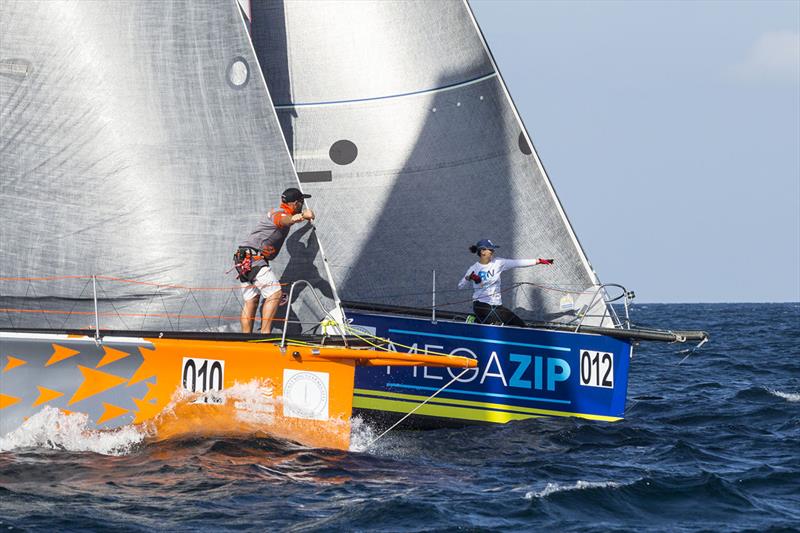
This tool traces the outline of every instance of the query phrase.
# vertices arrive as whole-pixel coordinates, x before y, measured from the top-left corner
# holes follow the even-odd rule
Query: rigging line
[[[409,417],[436,396],[456,381],[467,372],[473,369],[465,368],[461,373],[454,377],[446,384],[440,388],[425,400],[419,404],[413,409],[394,424],[370,442],[364,447],[364,451],[367,449]]]
[[[161,291],[161,287],[159,286],[156,288],[163,308],[167,316],[170,328],[173,332],[175,328],[169,315],[169,311],[167,308],[166,302],[164,300],[164,295]]]
[[[156,290],[149,298],[143,312],[144,316],[141,324],[140,329],[144,330],[147,318],[147,314],[152,303],[155,299],[158,293],[159,289],[157,287]]]
[[[686,350],[681,351],[677,353],[686,353],[685,358],[684,356],[678,364],[679,366],[685,361],[694,353],[704,345],[710,339],[707,337],[705,337],[693,348]],[[680,341],[683,342],[685,341]]]
[[[531,282],[518,282],[510,286],[499,291],[502,294],[521,287],[525,285],[529,285],[540,289],[570,294],[587,294],[591,292],[585,289],[577,290],[569,290],[555,286],[551,286],[543,285]],[[419,296],[426,296],[430,294],[429,290],[424,292],[418,292],[398,293],[390,295],[367,295],[368,298],[393,298]],[[472,298],[441,303],[434,306],[437,308],[455,305],[472,302]],[[466,290],[472,289],[444,289],[442,290],[437,290],[437,294],[444,293],[460,293]],[[568,287],[572,285],[568,284],[561,287]],[[493,286],[496,282],[486,286]],[[577,288],[581,285],[574,284]]]
[[[276,110],[285,109],[291,109],[299,107],[317,107],[382,100],[421,95],[424,94],[432,94],[449,91],[481,82],[496,77],[497,73],[493,72],[469,80],[439,87],[389,95],[356,99],[315,102],[293,103],[278,104],[273,106]]]
[[[355,336],[355,337],[376,349],[383,350],[388,352],[392,351],[382,345],[378,344],[372,342],[366,338],[361,336],[354,331],[356,330],[351,330],[346,327],[345,330],[351,335]],[[373,337],[381,340],[385,340],[378,337]]]
[[[392,350],[379,344],[376,344],[370,341],[367,337],[380,341],[384,344],[391,344],[397,347],[403,348],[410,351],[413,350],[418,350],[413,353],[420,353],[417,348],[400,343],[381,337],[371,335],[350,326],[346,326],[345,330],[350,334],[370,345],[387,352],[392,352],[399,353],[395,350]],[[452,358],[453,355],[426,349],[421,352],[426,355],[434,355],[448,358]]]
[[[184,319],[191,319],[195,320],[211,318],[218,318],[218,316],[196,315],[184,315],[173,313],[158,313],[154,314],[134,313],[125,313],[107,311],[98,313],[99,316],[108,317],[132,317],[136,318],[143,317],[171,318]],[[94,311],[75,311],[71,312],[58,310],[34,309],[2,308],[0,312],[24,313],[29,314],[37,313],[46,315],[66,315],[64,314],[83,316],[95,316]],[[239,320],[240,316],[232,316],[218,315],[225,320]],[[278,318],[274,318],[273,321],[283,321],[286,319]]]
[[[113,299],[109,297],[107,293],[100,283],[98,285],[103,294],[111,305],[117,315],[117,316],[122,323],[125,329],[129,329],[125,321],[120,314],[119,311],[113,303]],[[99,312],[98,315],[99,317]]]
[[[233,294],[233,290],[229,291],[228,295],[222,306],[222,311],[220,312],[225,312],[227,305],[231,298],[232,292]],[[222,321],[221,317],[218,317],[218,321],[217,326],[218,328],[223,327]]]
[[[37,293],[36,292],[31,281],[29,281],[28,284],[29,289],[33,292],[34,298],[38,305],[40,310],[42,310],[42,306]],[[46,313],[45,316],[44,314],[46,322],[47,320],[48,328],[52,329],[52,325],[51,325],[48,317]],[[28,294],[28,290],[26,288],[26,299]]]
[[[64,328],[76,306],[77,306],[80,301],[81,297],[91,281],[91,278],[87,279],[87,280],[78,296],[78,298],[74,300],[73,304],[64,320],[61,325],[61,328]]]
[[[208,320],[205,315],[205,313],[192,290],[189,291],[189,292],[198,307],[199,310],[208,328],[212,328]]]
[[[91,278],[91,276],[79,275],[71,275],[69,276],[61,276],[39,277],[0,277],[0,281],[52,281],[70,279],[82,279]]]

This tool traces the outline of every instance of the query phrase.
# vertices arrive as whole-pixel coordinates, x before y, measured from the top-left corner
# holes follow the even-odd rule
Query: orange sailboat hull
[[[349,348],[313,346],[287,346],[247,340],[211,340],[184,338],[104,337],[100,343],[92,337],[76,335],[0,332],[0,437],[16,429],[46,406],[87,415],[92,428],[111,429],[131,424],[141,427],[150,438],[158,440],[191,435],[241,435],[264,434],[293,440],[309,446],[348,449],[353,395],[354,369],[356,365],[415,365],[472,367],[475,363],[470,359],[380,352]]]

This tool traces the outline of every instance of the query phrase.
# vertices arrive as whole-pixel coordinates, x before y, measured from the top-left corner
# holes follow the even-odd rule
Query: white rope
[[[706,337],[702,339],[698,345],[691,349],[685,350],[678,353],[686,353],[685,358],[684,356],[678,364],[679,365],[680,365],[691,355],[705,344],[709,339],[710,338]]]
[[[465,368],[460,374],[456,376],[446,384],[439,389],[409,412],[394,424],[366,445],[362,450],[365,450],[372,446],[374,443],[387,434],[415,412],[448,387],[466,373],[471,368]]]

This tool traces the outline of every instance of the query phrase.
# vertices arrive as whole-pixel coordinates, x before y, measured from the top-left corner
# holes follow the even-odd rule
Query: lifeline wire
[[[423,406],[445,389],[457,380],[468,371],[472,369],[466,368],[457,376],[456,376],[449,382],[440,388],[429,397],[418,405],[394,424],[370,442],[364,447],[364,451],[371,446],[377,441],[388,433]]]

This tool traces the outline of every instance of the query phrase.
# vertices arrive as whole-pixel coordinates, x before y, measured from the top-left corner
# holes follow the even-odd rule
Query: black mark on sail
[[[332,171],[311,171],[309,172],[299,172],[297,173],[299,181],[302,183],[325,182],[329,182],[332,181]]]
[[[530,146],[525,137],[524,132],[520,132],[518,139],[518,145],[521,152],[526,155],[531,155],[532,151]]]
[[[356,145],[352,142],[348,140],[339,140],[332,145],[329,151],[330,160],[339,165],[347,165],[351,163],[356,159],[358,152]]]

